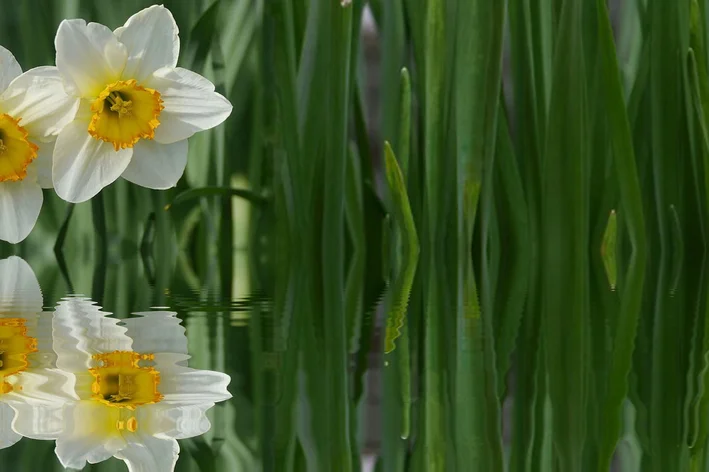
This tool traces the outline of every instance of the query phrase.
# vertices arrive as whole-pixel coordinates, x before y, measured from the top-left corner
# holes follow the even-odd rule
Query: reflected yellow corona
[[[152,361],[155,357],[151,354],[140,354],[129,351],[114,351],[114,352],[92,355],[93,359],[99,362],[100,366],[89,370],[95,379],[92,385],[93,399],[109,406],[134,410],[137,406],[159,402],[163,397],[158,391],[160,376],[158,371],[151,367],[142,367],[138,364],[142,361]]]
[[[0,318],[0,394],[12,391],[12,385],[6,379],[23,371],[27,368],[28,364],[27,355],[37,351],[37,343],[36,339],[28,336],[25,324],[25,320],[21,318]]]

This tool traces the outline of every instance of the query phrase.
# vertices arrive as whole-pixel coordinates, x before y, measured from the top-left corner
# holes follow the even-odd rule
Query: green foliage
[[[197,462],[181,461],[184,470],[226,470],[227,456],[268,470],[359,471],[368,369],[382,368],[381,450],[378,471],[609,471],[614,460],[650,471],[709,470],[709,354],[709,83],[706,0],[622,2],[620,21],[612,22],[606,0],[396,0],[347,2],[303,0],[166,0],[181,29],[181,64],[209,77],[234,105],[233,115],[220,127],[191,138],[187,172],[176,189],[156,193],[119,180],[90,204],[68,205],[48,192],[37,228],[22,246],[0,245],[0,251],[51,260],[57,252],[58,268],[43,275],[52,285],[95,293],[98,301],[127,310],[161,297],[140,287],[130,274],[143,273],[158,288],[217,286],[227,297],[240,277],[269,297],[273,309],[252,308],[248,319],[249,399],[255,417],[251,429],[235,420],[256,446],[245,446],[234,433],[225,440],[230,455],[222,454],[211,441],[192,440],[182,446]],[[28,0],[7,3],[0,18],[0,44],[14,51],[24,69],[53,62],[53,32],[62,18],[79,16],[115,27],[149,1]],[[381,65],[375,70],[359,37],[366,2],[380,34]],[[205,353],[229,358],[237,348],[229,345]],[[237,265],[234,253],[246,246],[250,251],[246,265]],[[374,76],[380,101],[368,98]],[[511,414],[503,414],[506,399],[513,399]]]

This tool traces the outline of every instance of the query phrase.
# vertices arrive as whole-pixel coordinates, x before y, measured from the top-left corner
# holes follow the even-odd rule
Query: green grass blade
[[[586,426],[585,421],[587,364],[585,338],[588,313],[588,205],[586,86],[581,38],[583,21],[581,0],[571,0],[563,3],[560,15],[553,65],[552,83],[544,167],[542,205],[543,224],[542,259],[544,268],[542,289],[545,347],[550,397],[553,411],[553,438],[556,462],[562,471],[578,472],[582,470]]]

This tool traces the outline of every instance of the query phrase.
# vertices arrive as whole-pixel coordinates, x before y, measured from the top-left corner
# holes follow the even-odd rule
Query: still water
[[[135,309],[110,313],[89,296],[62,292],[53,284],[43,290],[33,269],[25,260],[15,256],[0,260],[0,459],[2,470],[63,470],[64,466],[79,469],[94,463],[89,470],[125,470],[120,458],[134,471],[205,470],[259,470],[258,449],[255,434],[247,326],[249,301],[237,303],[222,302],[206,293],[161,294],[167,306],[152,306],[146,301],[113,300],[117,307],[127,302]],[[149,292],[156,290],[135,274]],[[131,289],[122,295],[137,295]]]
[[[7,471],[64,470],[63,466],[101,471],[279,471],[427,471],[433,464],[446,470],[484,470],[499,457],[505,470],[563,470],[553,465],[552,404],[542,358],[523,354],[534,351],[540,357],[550,342],[559,342],[522,318],[522,304],[515,290],[517,266],[501,267],[495,275],[498,309],[490,327],[483,326],[473,272],[467,269],[461,278],[473,298],[461,301],[463,316],[456,321],[449,291],[456,290],[445,264],[425,267],[434,284],[426,288],[441,309],[424,305],[419,284],[426,280],[419,266],[402,261],[380,269],[381,277],[370,275],[372,262],[356,254],[349,258],[342,297],[345,309],[335,325],[319,301],[318,274],[280,260],[281,270],[273,269],[274,258],[237,250],[226,276],[207,262],[200,268],[179,256],[169,264],[156,264],[139,256],[100,264],[13,256],[0,261],[0,465]],[[698,444],[706,440],[705,359],[705,325],[706,293],[699,288],[701,278],[690,284],[671,278],[665,287],[644,293],[646,307],[661,301],[668,311],[692,310],[695,326],[685,326],[688,342],[658,358],[652,310],[645,310],[639,322],[628,395],[620,409],[620,435],[610,467],[610,471],[703,470]],[[587,428],[583,440],[584,470],[598,470],[608,414],[602,395],[616,358],[609,347],[608,329],[620,315],[613,261],[600,258],[594,263],[585,373],[588,395],[579,414]],[[659,408],[655,396],[658,388],[665,388],[665,403]],[[532,337],[542,335],[546,341],[538,345]]]

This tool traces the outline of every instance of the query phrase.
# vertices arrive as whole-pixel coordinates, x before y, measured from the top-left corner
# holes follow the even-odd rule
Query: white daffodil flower
[[[65,200],[72,202],[86,201],[120,177],[141,186],[153,189],[173,188],[184,172],[187,160],[187,138],[199,131],[212,128],[223,122],[231,112],[232,106],[226,98],[216,92],[213,83],[198,74],[176,66],[179,52],[178,28],[170,11],[162,6],[152,6],[134,15],[121,27],[113,31],[103,25],[78,19],[61,21],[55,39],[57,68],[64,81],[67,96],[82,101],[75,119],[59,134],[53,156],[53,181],[57,194]]]
[[[18,389],[21,377],[41,375],[45,368],[50,367],[54,359],[51,349],[51,316],[42,316],[42,296],[38,282],[32,270],[25,261],[17,257],[0,260],[0,449],[8,447],[20,440],[22,436],[12,430],[11,424],[15,415],[8,402]]]
[[[42,187],[52,188],[51,172],[54,144],[53,140],[61,128],[70,122],[75,116],[79,102],[65,99],[60,77],[51,67],[41,67],[22,73],[20,65],[8,50],[0,46],[0,239],[14,244],[24,240],[34,227],[43,203]]]
[[[98,463],[113,456],[124,460],[131,472],[170,472],[174,470],[179,451],[177,440],[203,434],[211,428],[205,412],[216,403],[232,397],[227,390],[230,379],[228,375],[211,371],[191,369],[185,365],[188,358],[185,331],[173,312],[144,312],[140,317],[123,320],[112,318],[87,299],[74,298],[61,301],[54,316],[54,349],[57,355],[57,368],[70,375],[69,388],[60,387],[54,392],[46,390],[34,394],[29,401],[18,400],[11,403],[17,414],[12,427],[22,435],[38,439],[56,439],[56,455],[65,467],[81,469],[88,463]]]

